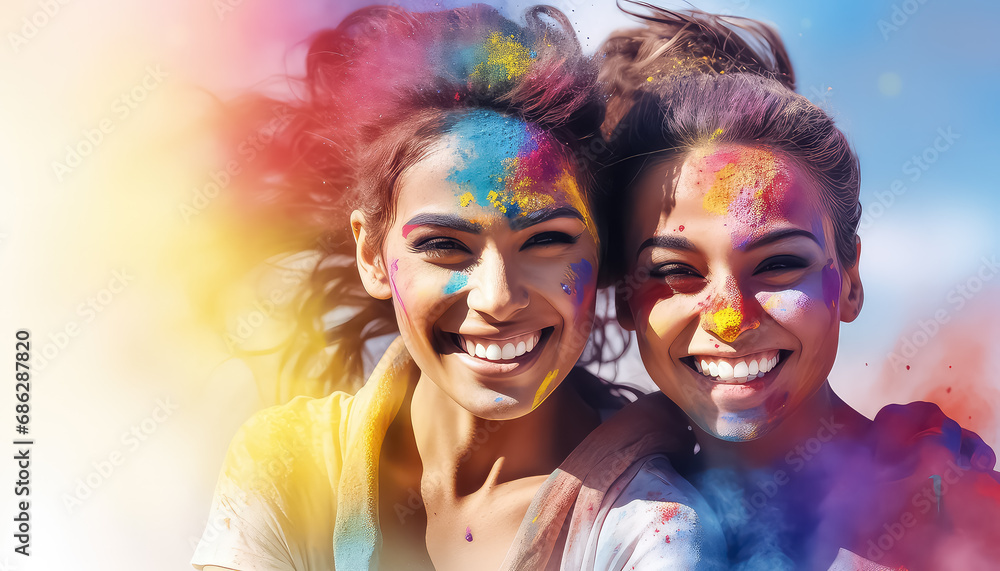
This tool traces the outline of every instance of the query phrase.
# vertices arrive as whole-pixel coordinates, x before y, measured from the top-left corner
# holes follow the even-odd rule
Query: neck
[[[812,437],[822,442],[859,435],[868,421],[841,400],[826,381],[813,395],[797,407],[790,415],[764,435],[754,440],[733,442],[720,439],[693,424],[707,466],[741,470],[770,467],[781,463],[789,454],[793,454],[803,448]]]
[[[490,487],[517,479],[550,474],[599,422],[598,414],[585,403],[569,382],[565,382],[536,409],[521,417],[507,420],[486,420],[475,416],[456,402],[423,374],[414,389],[410,411],[417,448],[423,468],[424,478],[439,492],[463,496],[485,487]]]

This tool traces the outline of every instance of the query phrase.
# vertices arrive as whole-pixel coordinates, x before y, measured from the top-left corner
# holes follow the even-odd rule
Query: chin
[[[486,420],[504,421],[516,419],[525,415],[532,411],[532,401],[530,396],[523,398],[519,395],[509,396],[487,388],[482,388],[471,394],[467,394],[464,399],[456,400],[458,404],[477,417]]]
[[[766,436],[780,419],[769,418],[760,411],[753,409],[748,411],[732,412],[719,412],[715,418],[709,419],[699,419],[695,422],[706,432],[721,440],[732,442],[749,442]]]

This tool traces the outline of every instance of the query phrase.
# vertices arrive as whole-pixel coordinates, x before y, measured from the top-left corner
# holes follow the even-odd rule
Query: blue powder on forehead
[[[494,205],[504,197],[508,177],[515,175],[518,160],[537,150],[539,131],[523,121],[488,110],[473,110],[463,115],[448,131],[454,138],[449,144],[458,155],[459,163],[448,177],[448,181],[460,186],[460,194],[469,193],[477,204],[484,208]],[[516,204],[508,204],[505,200],[506,218],[513,218],[521,213]]]

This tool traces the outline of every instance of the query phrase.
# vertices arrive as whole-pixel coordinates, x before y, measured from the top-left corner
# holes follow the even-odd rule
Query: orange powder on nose
[[[714,323],[714,329],[722,340],[728,343],[732,342],[738,337],[741,332],[741,324],[743,320],[743,315],[738,311],[730,307],[727,307],[712,314],[712,319]]]

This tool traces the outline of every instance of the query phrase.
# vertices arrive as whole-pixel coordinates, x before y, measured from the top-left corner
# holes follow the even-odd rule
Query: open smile
[[[706,377],[711,381],[724,384],[742,384],[759,379],[779,367],[792,352],[787,350],[772,349],[738,357],[724,357],[704,355],[692,355],[680,359],[683,363],[696,372]]]
[[[492,337],[465,335],[454,333],[448,334],[454,348],[453,352],[469,365],[472,369],[485,374],[504,374],[520,370],[530,365],[536,360],[551,337],[555,328],[550,326],[539,330],[507,337]]]

